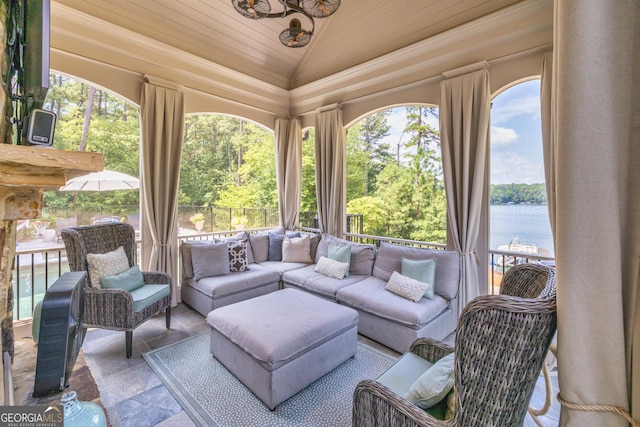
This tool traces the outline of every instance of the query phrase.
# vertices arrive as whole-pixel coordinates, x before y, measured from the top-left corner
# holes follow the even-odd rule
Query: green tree
[[[376,178],[386,164],[393,160],[388,143],[383,143],[384,138],[389,135],[389,126],[386,119],[391,110],[384,110],[366,117],[349,128],[347,135],[347,200],[374,193],[376,186]]]

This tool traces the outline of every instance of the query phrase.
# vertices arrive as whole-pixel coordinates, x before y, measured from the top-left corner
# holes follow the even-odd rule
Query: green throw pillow
[[[424,295],[425,298],[432,299],[434,293],[436,268],[437,259],[431,259],[419,260],[402,258],[402,269],[401,274],[411,278],[431,285],[426,291]]]
[[[144,279],[139,267],[136,265],[123,272],[109,276],[104,276],[101,280],[103,289],[122,289],[130,292],[140,287],[144,286]]]
[[[434,406],[444,399],[454,386],[454,368],[455,364],[453,352],[439,360],[419,377],[410,387],[408,391],[405,393],[404,398],[415,404],[419,407],[424,410],[428,409]]]
[[[339,245],[329,244],[328,247],[328,258],[333,260],[348,264],[350,265],[351,253],[351,246],[343,246]],[[344,277],[349,277],[349,269],[346,269]]]

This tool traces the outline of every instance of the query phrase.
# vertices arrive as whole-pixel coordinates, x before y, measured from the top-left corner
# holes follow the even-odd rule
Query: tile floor
[[[107,410],[112,427],[136,427],[153,426],[170,427],[174,426],[189,427],[194,425],[189,417],[142,358],[141,354],[210,330],[202,316],[184,304],[180,304],[172,310],[171,330],[166,330],[164,314],[159,315],[148,321],[136,329],[133,335],[133,356],[128,360],[125,356],[125,333],[96,329],[88,330],[83,346],[86,361],[90,368],[101,394],[102,403]],[[554,403],[548,414],[540,419],[544,426],[558,426],[559,406],[554,396]],[[540,376],[532,401],[533,406],[540,407],[544,401],[544,381]],[[396,352],[360,336],[359,340],[398,357]],[[531,427],[537,426],[528,415],[524,426]],[[552,376],[555,388],[557,393],[557,376]]]

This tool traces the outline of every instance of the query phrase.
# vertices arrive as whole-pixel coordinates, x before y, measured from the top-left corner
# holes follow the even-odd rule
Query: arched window
[[[54,148],[69,151],[92,151],[104,153],[104,169],[121,172],[139,178],[140,144],[140,124],[138,107],[107,91],[92,85],[52,71],[50,75],[50,86],[43,108],[54,112],[57,116],[53,144]],[[139,211],[139,191],[135,189],[122,191],[86,192],[85,191],[73,192],[49,191],[44,193],[44,204],[43,213],[53,230],[57,220],[76,217],[78,224],[89,224],[92,218],[99,216],[108,216],[126,220],[128,215],[136,215]]]
[[[181,228],[209,231],[259,227],[278,225],[278,204],[273,132],[254,123],[240,118],[216,114],[192,114],[185,117],[185,132],[181,168],[179,194],[179,204],[181,208],[179,224]],[[202,229],[198,229],[197,221],[192,219],[198,212],[206,218]]]
[[[491,118],[490,218],[490,249],[494,251],[520,252],[531,255],[553,256],[553,243],[548,214],[542,147],[540,107],[540,79],[535,79],[512,86],[495,97],[492,104]],[[514,262],[513,257],[494,257],[493,262],[507,267]]]
[[[347,131],[347,213],[351,215],[362,215],[362,232],[366,234],[442,243],[446,243],[446,205],[443,182],[437,107],[417,105],[382,110],[363,118],[349,127]]]

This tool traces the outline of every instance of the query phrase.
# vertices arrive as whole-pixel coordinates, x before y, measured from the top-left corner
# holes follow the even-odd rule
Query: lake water
[[[517,237],[520,244],[535,244],[540,248],[547,250],[552,257],[554,255],[552,234],[548,214],[548,207],[537,205],[490,205],[490,248],[497,250],[499,246],[508,244]]]

